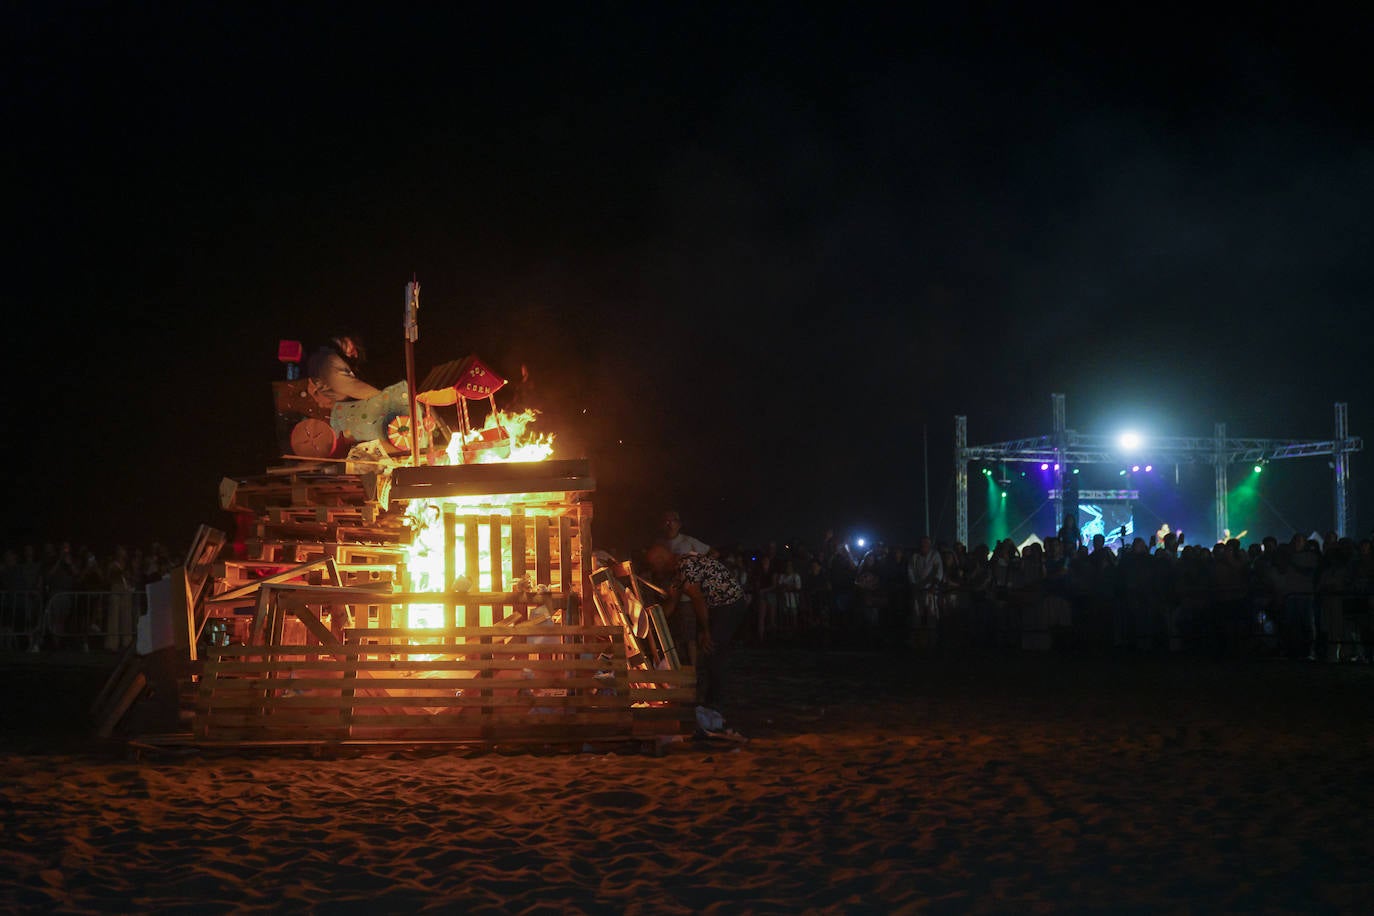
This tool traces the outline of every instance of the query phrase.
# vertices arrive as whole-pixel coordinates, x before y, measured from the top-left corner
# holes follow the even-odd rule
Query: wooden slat
[[[396,689],[450,691],[472,686],[475,681],[470,677],[368,677],[349,679],[345,677],[293,677],[288,680],[241,675],[220,679],[216,687],[201,687],[208,694],[220,689],[281,689],[287,684],[296,689],[306,690],[329,689]]]
[[[513,579],[522,579],[527,573],[526,555],[527,533],[527,518],[523,507],[517,506],[512,508],[511,519],[511,539],[512,573]]]
[[[587,459],[555,459],[541,462],[519,462],[436,467],[399,467],[392,472],[391,495],[392,500],[472,495],[481,496],[511,493],[560,493],[590,491],[596,488]]]
[[[591,594],[590,576],[593,568],[592,551],[591,546],[592,540],[590,503],[579,503],[577,508],[578,526],[578,567],[580,580],[576,584],[584,598]],[[585,622],[585,615],[583,621],[578,622]]]
[[[469,627],[483,624],[479,615],[479,603],[473,594],[479,591],[482,574],[480,563],[480,552],[481,546],[478,536],[478,516],[466,515],[461,518],[463,525],[464,567],[470,590],[464,603],[464,624]],[[493,562],[499,562],[499,556]]]
[[[549,540],[549,518],[545,516],[536,516],[534,520],[536,561],[536,585],[552,586],[551,575],[551,546]]]
[[[559,587],[564,591],[572,591],[576,584],[574,580],[575,565],[572,549],[573,519],[566,515],[558,518],[558,547]]]
[[[505,707],[525,709],[534,708],[563,708],[583,710],[623,710],[631,707],[623,696],[581,694],[560,696],[556,695],[533,695],[455,696],[401,696],[395,695],[373,696],[254,696],[242,691],[230,694],[217,693],[208,703],[215,711],[231,710],[270,710],[274,714],[295,709],[304,710],[332,710],[362,708],[421,708],[425,709],[454,708]]]
[[[568,638],[602,638],[609,640],[620,636],[621,627],[600,625],[573,626],[546,622],[499,624],[484,627],[436,628],[348,628],[345,632],[346,639],[365,638],[426,638],[452,636],[556,636]]]
[[[202,684],[196,688],[203,693],[229,685],[242,685],[244,689],[283,689],[298,682],[316,684],[322,681],[333,682],[313,689],[342,689],[348,686],[363,688],[390,686],[396,689],[436,690],[507,685],[517,688],[539,686],[557,687],[569,683],[587,686],[651,692],[660,688],[633,684],[630,673],[623,668],[609,665],[598,666],[581,660],[560,662],[543,659],[511,659],[500,665],[489,665],[484,668],[470,661],[465,667],[445,667],[437,678],[428,676],[434,669],[414,667],[366,667],[366,660],[340,660],[334,665],[278,660],[241,666],[232,665],[216,667],[217,684],[212,688]],[[496,684],[488,684],[464,673],[488,670],[500,676]],[[345,678],[348,672],[357,672],[357,680]],[[667,687],[683,687],[687,685],[663,685]]]
[[[489,554],[491,558],[491,574],[490,591],[500,593],[504,588],[504,575],[503,553],[502,549],[503,541],[502,535],[503,517],[493,513],[488,519],[489,533]]]
[[[201,743],[230,746],[265,741],[299,744],[373,740],[417,736],[425,740],[524,741],[582,741],[591,738],[625,739],[681,730],[694,720],[695,673],[689,669],[667,672],[629,669],[622,626],[562,626],[523,623],[504,626],[423,629],[347,627],[343,644],[214,647],[205,663],[196,702],[195,734]],[[305,596],[287,589],[271,607],[273,621],[302,610],[317,623],[310,634],[317,638],[329,632],[310,612]],[[530,637],[555,638],[555,643],[525,643]],[[426,639],[454,640],[440,644],[425,644]]]
[[[628,727],[633,718],[628,709],[617,710],[538,713],[523,709],[518,710],[499,707],[500,711],[484,716],[474,716],[461,712],[448,712],[431,715],[380,714],[355,716],[352,727],[355,732],[364,728],[395,727],[420,730],[451,728],[469,720],[483,729],[506,726],[515,726],[520,728],[561,727],[578,724],[603,724],[622,723]],[[299,711],[291,712],[276,711],[269,715],[250,713],[213,713],[206,717],[212,727],[251,727],[262,730],[300,728],[308,726],[329,729],[343,728],[334,709],[321,709],[314,712]]]

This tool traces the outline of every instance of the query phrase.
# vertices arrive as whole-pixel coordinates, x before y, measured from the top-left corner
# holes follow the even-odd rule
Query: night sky
[[[973,445],[1051,432],[1051,392],[1066,393],[1069,425],[1081,432],[1205,436],[1222,420],[1232,436],[1330,439],[1334,401],[1348,401],[1352,433],[1374,436],[1369,377],[1374,128],[1368,85],[1369,16],[1310,6],[1212,20],[1153,8],[1101,18],[1039,4],[969,5],[959,13],[899,14],[847,3],[817,14],[798,4],[522,6],[497,15],[473,5],[15,4],[5,7],[3,49],[8,245],[5,443],[11,472],[4,539],[186,544],[200,523],[220,524],[217,482],[277,465],[271,397],[279,338],[314,344],[341,327],[358,330],[370,349],[362,375],[380,386],[403,379],[402,290],[413,274],[422,282],[418,371],[474,352],[509,379],[529,367],[532,400],[561,457],[590,457],[598,479],[596,539],[602,546],[641,547],[665,504],[681,509],[687,531],[714,543],[819,540],[822,531],[912,542],[929,518],[937,536],[953,537],[953,416],[967,415]],[[1332,525],[1331,473],[1322,458],[1271,466],[1248,527],[1281,536]],[[1150,495],[1150,509],[1176,525],[1210,522],[1210,469],[1202,468],[1200,496]],[[1355,457],[1357,535],[1374,525],[1374,464]],[[1044,498],[1023,480],[1011,511],[1031,513]],[[979,520],[985,495],[975,484],[969,515]]]

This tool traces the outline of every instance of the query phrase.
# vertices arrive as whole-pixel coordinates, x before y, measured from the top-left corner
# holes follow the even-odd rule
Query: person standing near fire
[[[746,608],[743,588],[727,566],[714,557],[693,554],[675,555],[664,544],[654,544],[646,553],[646,562],[656,577],[669,582],[670,597],[686,597],[696,625],[700,662],[698,666],[698,703],[719,713],[728,699],[726,669],[734,636],[745,618]]]
[[[664,547],[675,556],[701,556],[718,559],[718,552],[708,544],[683,532],[680,513],[675,508],[663,511],[660,523],[660,535],[655,543]],[[696,621],[689,596],[683,594],[678,596],[676,601],[669,601],[665,609],[669,614],[669,628],[675,644],[684,660],[695,666],[697,659],[697,636]]]

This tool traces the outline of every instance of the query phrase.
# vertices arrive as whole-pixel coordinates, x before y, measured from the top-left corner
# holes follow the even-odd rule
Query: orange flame
[[[467,554],[463,529],[455,531],[456,540],[454,581],[445,582],[443,517],[446,506],[469,507],[480,505],[488,512],[492,506],[521,499],[516,496],[471,496],[415,500],[407,511],[415,534],[406,553],[407,591],[440,593],[451,590],[489,593],[493,586],[491,571],[493,563],[499,563],[503,569],[511,568],[509,542],[503,544],[501,557],[491,557],[489,525],[483,524],[478,529],[479,556],[478,569],[470,572],[464,568]],[[492,412],[480,430],[473,430],[464,436],[455,435],[447,449],[447,457],[450,464],[543,461],[553,456],[553,434],[533,434],[529,428],[536,421],[537,411],[529,409],[518,413]],[[407,626],[414,628],[430,628],[443,626],[443,605],[411,604],[408,609]],[[480,622],[488,626],[492,621],[485,619]]]

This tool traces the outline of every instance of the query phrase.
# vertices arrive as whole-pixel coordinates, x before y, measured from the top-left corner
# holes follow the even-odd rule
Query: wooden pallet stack
[[[676,730],[695,693],[694,676],[688,671],[655,672],[630,670],[619,628],[526,624],[506,627],[469,627],[452,630],[349,628],[337,644],[238,646],[212,650],[199,684],[195,725],[196,738],[204,744],[255,745],[399,742],[572,743],[611,740],[643,740]]]
[[[658,671],[632,621],[594,598],[591,533],[593,479],[586,461],[399,468],[389,474],[351,474],[314,468],[223,481],[220,492],[222,508],[251,517],[244,556],[220,559],[199,615],[203,660],[195,676],[195,743],[209,745],[360,742],[372,740],[530,742],[643,738],[648,732],[673,733],[692,727],[695,673],[672,657],[667,671]],[[419,575],[418,553],[429,553],[424,575]]]

